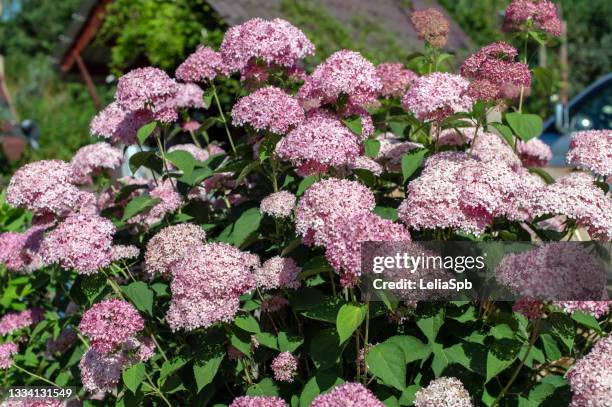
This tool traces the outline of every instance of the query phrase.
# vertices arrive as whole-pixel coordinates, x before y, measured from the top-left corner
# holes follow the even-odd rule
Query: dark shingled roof
[[[351,29],[357,29],[353,23],[355,17],[365,17],[379,21],[384,28],[395,36],[398,42],[406,47],[408,51],[412,52],[422,48],[422,41],[418,39],[416,34],[410,22],[410,2],[414,10],[420,10],[431,7],[435,8],[445,14],[450,21],[451,31],[446,49],[455,52],[466,51],[473,47],[469,38],[436,1],[420,0],[313,0],[323,7],[331,15]],[[255,17],[269,18],[283,17],[281,0],[208,0],[209,3],[229,25],[236,25]]]

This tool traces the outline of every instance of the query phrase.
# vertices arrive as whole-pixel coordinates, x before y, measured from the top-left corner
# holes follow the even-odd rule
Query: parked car
[[[549,166],[556,167],[566,166],[565,158],[572,135],[575,131],[612,129],[612,72],[591,84],[576,96],[565,106],[560,104],[556,106],[555,116],[550,118],[544,123],[543,132],[540,138],[552,148],[553,156]]]

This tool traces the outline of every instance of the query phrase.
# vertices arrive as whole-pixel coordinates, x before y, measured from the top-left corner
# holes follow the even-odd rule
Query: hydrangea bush
[[[457,73],[444,72],[449,25],[442,13],[432,9],[415,11],[410,18],[426,49],[408,61],[392,61],[376,66],[355,51],[339,50],[308,73],[301,61],[316,50],[300,29],[283,20],[254,19],[229,29],[218,52],[201,46],[171,74],[154,67],[137,68],[119,79],[114,101],[91,121],[92,144],[81,149],[70,162],[54,160],[29,163],[15,173],[3,197],[0,242],[0,385],[76,386],[81,405],[283,407],[539,405],[608,406],[612,397],[611,304],[605,296],[599,301],[543,302],[534,298],[547,290],[568,289],[589,271],[565,268],[556,287],[545,263],[535,264],[527,253],[505,258],[497,278],[524,297],[514,303],[483,301],[443,302],[437,301],[368,302],[360,294],[361,244],[368,241],[554,241],[575,239],[580,231],[604,243],[612,238],[612,202],[607,183],[612,172],[612,131],[576,132],[571,143],[567,162],[578,170],[555,181],[542,169],[551,157],[550,149],[538,139],[543,120],[522,110],[533,79],[526,55],[516,51],[528,41],[544,42],[561,31],[554,4],[547,0],[513,0],[505,14],[509,40],[488,45],[465,60]],[[227,111],[220,102],[216,88],[234,74],[242,85]],[[125,160],[125,146],[140,145],[139,151]],[[557,261],[554,243],[541,248]],[[139,176],[117,177],[121,166]],[[563,253],[579,259],[581,253]]]

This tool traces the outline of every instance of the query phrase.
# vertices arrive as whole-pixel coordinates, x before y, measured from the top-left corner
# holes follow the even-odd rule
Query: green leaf
[[[498,374],[510,366],[516,358],[504,359],[498,358],[493,350],[487,353],[486,368],[486,383],[493,378]]]
[[[203,98],[204,104],[204,108],[207,109],[211,106],[212,100],[214,96],[214,91],[210,89],[205,92],[204,93]]]
[[[137,132],[137,139],[141,142],[139,143],[144,143],[147,138],[153,133],[157,126],[157,124],[155,121],[144,125],[144,126],[140,127],[138,131]]]
[[[526,141],[537,137],[541,134],[543,126],[542,119],[537,114],[515,113],[508,113],[506,116],[506,120],[514,132],[521,140]]]
[[[353,333],[361,324],[365,318],[367,311],[367,307],[362,305],[348,304],[344,304],[338,312],[336,320],[336,325],[340,340],[340,343],[343,343],[350,338]]]
[[[160,380],[162,380],[170,375],[182,367],[187,363],[187,360],[181,357],[175,357],[174,359],[168,360],[164,362],[161,368],[160,375]]]
[[[250,208],[243,212],[235,222],[228,227],[227,231],[224,230],[220,236],[223,236],[223,240],[238,246],[242,245],[249,236],[258,229],[262,218],[262,215],[259,208]]]
[[[266,332],[260,332],[255,335],[258,342],[262,345],[272,349],[279,350],[280,350],[278,344],[277,337],[270,333]]]
[[[544,350],[549,361],[554,361],[559,360],[562,356],[561,352],[555,340],[551,334],[544,333],[539,336],[544,346]]]
[[[381,218],[386,219],[393,221],[394,221],[398,220],[398,216],[397,209],[390,207],[386,207],[378,206],[373,209],[374,213],[381,217]]]
[[[592,329],[600,333],[602,332],[601,328],[596,318],[591,315],[578,310],[573,313],[571,317],[572,319],[580,324]]]
[[[544,67],[537,67],[532,70],[533,74],[536,80],[536,82],[540,84],[547,94],[553,93],[554,78],[552,70],[548,68]]]
[[[342,351],[342,347],[339,343],[339,338],[335,329],[325,329],[315,334],[310,343],[309,350],[309,354],[312,359],[314,364],[317,369],[322,370],[338,365],[340,362]]]
[[[319,395],[334,387],[341,385],[344,381],[335,373],[331,371],[320,371],[306,383],[300,396],[299,405],[301,407],[309,407],[314,399]]]
[[[260,163],[257,161],[252,161],[252,162],[248,164],[243,168],[238,176],[235,181],[237,185],[238,184],[250,173],[254,170],[260,167]]]
[[[302,280],[313,275],[325,272],[331,271],[332,267],[324,256],[314,256],[303,265],[301,274],[300,275],[300,279]]]
[[[161,173],[163,169],[163,162],[157,155],[154,151],[141,151],[132,155],[129,160],[129,166],[132,173],[136,172],[140,167],[144,167],[150,169],[155,172]],[[132,191],[136,189],[143,186],[133,185],[128,185],[130,186],[125,186],[122,190],[128,187],[133,187]]]
[[[250,341],[246,342],[237,336],[236,334],[232,334],[230,338],[230,342],[232,346],[233,346],[241,352],[245,354],[245,355],[249,355],[251,352],[251,345]]]
[[[491,123],[491,127],[492,125],[500,134],[510,146],[514,146],[514,136],[511,129],[507,126],[501,123]]]
[[[212,357],[210,359],[202,361],[197,361],[194,363],[193,370],[198,392],[205,386],[212,382],[218,370],[220,365],[224,358],[225,354],[220,354],[220,355]]]
[[[173,163],[178,169],[182,171],[183,175],[188,177],[194,169],[196,162],[194,158],[189,152],[181,150],[174,150],[176,151],[169,152],[165,154],[166,159]]]
[[[259,161],[264,162],[267,158],[271,157],[274,152],[276,148],[277,143],[279,142],[282,137],[279,135],[268,135],[260,145],[259,150]]]
[[[279,391],[276,385],[272,379],[268,378],[264,378],[258,383],[254,384],[247,389],[246,395],[253,396],[279,396]]]
[[[444,319],[443,315],[443,311],[441,308],[435,315],[424,318],[419,319],[416,323],[423,333],[427,338],[429,342],[435,342],[435,339],[443,323]]]
[[[396,335],[386,340],[385,343],[392,343],[397,345],[403,350],[406,364],[416,360],[423,360],[428,358],[431,353],[430,347],[417,338],[412,336],[406,335]]]
[[[437,343],[432,343],[431,347],[433,354],[433,358],[431,363],[431,367],[436,377],[440,377],[445,368],[449,365],[450,361],[448,356],[441,345]]]
[[[278,335],[278,341],[279,347],[281,352],[293,352],[302,345],[304,341],[301,337],[293,335],[289,335],[285,332],[280,332]]]
[[[250,315],[240,315],[234,320],[234,324],[238,327],[248,332],[253,333],[257,333],[262,332],[256,319]]]
[[[210,168],[206,167],[200,167],[195,169],[191,172],[187,174],[183,174],[178,180],[182,182],[191,186],[199,185],[202,181],[212,176],[214,172]]]
[[[137,364],[133,365],[123,371],[122,375],[123,381],[126,386],[132,393],[136,393],[139,386],[145,376],[145,366],[142,362]]]
[[[421,165],[427,152],[427,149],[418,149],[416,150],[412,150],[406,153],[402,158],[401,162],[401,166],[403,177],[404,184],[410,177]]]
[[[551,313],[548,318],[548,322],[552,325],[552,332],[555,336],[561,340],[568,350],[571,350],[573,346],[574,340],[575,329],[574,324],[569,316],[563,313]]]
[[[360,136],[362,133],[362,120],[360,116],[356,117],[357,118],[343,120],[343,123],[355,134]]]
[[[406,362],[404,352],[400,346],[394,343],[388,342],[384,342],[373,347],[367,352],[365,357],[366,363],[370,372],[381,380],[385,385],[390,386],[402,391],[406,388]]]
[[[301,196],[308,188],[318,180],[318,176],[307,176],[299,183],[298,188],[296,194],[297,196]]]
[[[406,129],[407,125],[407,123],[399,122],[389,122],[389,127],[392,133],[398,137],[402,137],[405,129]]]
[[[124,222],[136,215],[155,206],[160,200],[159,198],[153,198],[149,196],[137,196],[129,202],[126,206],[123,214],[122,221]]]
[[[130,298],[138,310],[145,312],[152,316],[153,313],[152,308],[153,304],[154,294],[153,290],[150,289],[147,284],[141,281],[137,281],[132,283],[127,286],[122,287],[122,289],[126,295]]]
[[[417,385],[410,385],[403,391],[401,396],[399,400],[400,405],[404,406],[408,406],[413,405],[416,392],[421,389],[421,386]]]
[[[530,172],[537,175],[541,178],[548,184],[554,184],[555,182],[554,178],[547,172],[544,169],[540,168],[534,167],[533,168],[529,168],[529,172]]]
[[[365,152],[366,156],[370,157],[371,158],[376,158],[378,155],[380,148],[380,143],[378,140],[372,139],[366,139],[364,143]]]

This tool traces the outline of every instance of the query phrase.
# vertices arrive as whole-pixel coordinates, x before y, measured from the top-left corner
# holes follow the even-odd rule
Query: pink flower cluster
[[[532,139],[527,142],[518,141],[517,147],[517,151],[522,163],[524,167],[545,167],[552,158],[552,150],[547,144],[536,138],[537,139]]]
[[[473,403],[469,393],[465,388],[459,379],[452,377],[440,377],[431,381],[427,387],[423,388],[416,392],[414,402],[415,407],[442,407],[446,406],[461,407],[472,407]]]
[[[85,353],[81,359],[79,365],[83,387],[90,393],[106,392],[110,392],[118,385],[121,375],[122,370],[128,365],[128,358],[126,354],[122,352],[107,354],[98,352],[91,347]]]
[[[359,212],[336,223],[335,227],[332,231],[326,247],[326,257],[336,272],[341,275],[341,280],[344,286],[354,286],[361,274],[361,243],[369,241],[405,241],[410,240],[410,236],[404,226],[382,218],[375,214],[368,212]]]
[[[534,299],[545,300],[578,301],[607,299],[606,290],[606,274],[601,262],[597,257],[590,253],[588,248],[571,243],[563,242],[555,242],[538,247],[525,252],[506,254],[496,269],[496,279],[515,292]]]
[[[288,352],[281,352],[278,356],[274,358],[271,364],[275,380],[290,383],[294,381],[294,376],[296,375],[298,366],[298,360],[292,353]]]
[[[174,181],[166,179],[159,182],[157,186],[150,190],[149,195],[153,198],[158,198],[159,202],[149,209],[129,219],[129,224],[139,225],[143,225],[146,227],[150,227],[161,221],[164,217],[180,208],[183,203],[183,197],[175,190]]]
[[[334,388],[331,392],[317,396],[312,402],[310,406],[313,407],[338,407],[357,406],[382,407],[385,405],[375,397],[374,394],[360,383],[352,383],[348,382]]]
[[[418,76],[412,71],[406,68],[400,63],[382,63],[375,68],[382,85],[381,91],[380,92],[383,97],[399,97],[403,96],[407,89]]]
[[[368,188],[357,182],[331,178],[326,180],[319,181],[308,188],[298,203],[296,210],[296,232],[301,236],[304,243],[309,245],[326,246],[336,228],[337,221],[352,215],[371,211],[375,205],[374,195]]]
[[[343,167],[349,165],[360,154],[360,147],[357,137],[335,117],[324,112],[317,112],[300,124],[278,143],[276,147],[276,154],[283,160],[289,161],[298,168],[298,173],[302,175],[309,175],[326,171],[330,167]]]
[[[18,352],[18,345],[13,342],[6,342],[0,344],[0,369],[9,369],[12,364],[12,356]]]
[[[336,52],[315,68],[314,72],[306,79],[304,85],[300,88],[297,97],[306,111],[324,104],[335,103],[342,94],[348,96],[348,105],[364,106],[373,104],[382,88],[382,84],[374,65],[363,57],[360,53],[354,51],[342,50]]]
[[[598,175],[606,177],[612,175],[612,130],[591,130],[577,132],[573,134],[570,144],[570,148],[567,155],[567,159],[568,163],[582,169],[589,170]]]
[[[107,266],[113,261],[118,260],[123,256],[134,257],[137,252],[137,248],[129,249],[123,246],[113,246],[112,242],[115,228],[111,221],[97,215],[71,214],[44,238],[40,250],[43,260],[45,264],[58,264],[63,268],[68,270],[73,269],[82,274],[93,274]]]
[[[71,165],[74,173],[74,183],[79,184],[86,184],[92,182],[91,175],[95,174],[96,170],[103,169],[112,170],[121,166],[123,159],[123,155],[121,151],[107,143],[100,142],[82,147],[77,151],[71,161]]]
[[[282,218],[290,216],[295,206],[296,198],[292,193],[285,191],[279,191],[271,194],[262,199],[260,205],[260,211],[273,217]]]
[[[531,189],[525,194],[515,197],[509,205],[510,210],[507,216],[511,219],[521,221],[530,221],[541,215],[564,215],[574,220],[581,226],[586,227],[592,237],[607,240],[612,239],[612,200],[599,188],[593,184],[593,178],[585,173],[574,173],[561,178],[554,184],[539,188]]]
[[[529,320],[534,320],[540,318],[543,314],[543,302],[537,299],[529,297],[520,297],[513,305],[512,310],[524,316]]]
[[[4,315],[0,320],[0,335],[7,335],[24,328],[26,328],[36,324],[43,319],[43,310],[39,308],[32,308],[34,309],[29,309],[19,312],[10,312]]]
[[[166,318],[167,322],[174,331],[181,329],[191,330],[201,327],[207,327],[218,321],[232,321],[239,307],[239,297],[255,288],[256,282],[254,273],[260,265],[258,256],[241,251],[225,243],[212,243],[203,245],[176,265],[173,270],[173,279],[171,285],[172,299]]]
[[[111,353],[117,350],[124,342],[133,337],[144,328],[144,321],[136,309],[129,303],[125,301],[117,299],[109,299],[95,304],[84,313],[79,326],[79,330],[91,340],[91,348],[100,353]]]
[[[8,204],[17,207],[21,207],[33,212],[37,215],[42,216],[48,215],[63,216],[77,210],[89,201],[96,202],[93,194],[79,190],[73,183],[75,179],[75,174],[71,164],[58,160],[42,160],[25,165],[15,172],[8,185],[6,199]]]
[[[165,122],[171,122],[177,119],[177,112],[170,106],[177,93],[178,89],[177,83],[172,79],[163,71],[157,68],[149,67],[138,68],[131,71],[119,78],[116,92],[115,99],[124,111],[132,112],[144,109],[151,111],[155,119]]]
[[[273,396],[242,396],[233,400],[229,407],[286,407],[287,405],[284,400],[279,397]]]
[[[0,264],[4,264],[9,271],[20,273],[27,273],[39,268],[42,264],[42,259],[39,253],[40,246],[42,242],[45,227],[40,227],[34,226],[24,232],[10,232],[0,233]]]
[[[573,395],[570,405],[572,407],[594,406],[603,407],[609,404],[612,399],[612,336],[608,336],[599,340],[588,354],[577,361],[567,374],[567,378]]]
[[[471,138],[472,145],[471,154],[482,161],[491,163],[498,162],[504,162],[514,170],[521,171],[522,166],[521,160],[514,152],[512,148],[499,136],[493,133],[484,132],[481,128],[477,132],[475,130],[465,130],[464,133],[468,138]]]
[[[407,110],[413,113],[419,120],[430,121],[440,121],[454,113],[470,111],[473,101],[466,93],[468,88],[469,82],[461,76],[447,73],[433,73],[428,75],[417,78],[402,99],[402,106]]]
[[[475,127],[462,127],[457,129],[444,129],[439,132],[434,132],[432,137],[439,146],[460,146],[472,143],[475,133],[476,135],[484,133],[480,128],[477,132]]]
[[[283,288],[296,289],[300,286],[299,274],[302,268],[298,266],[293,259],[276,256],[264,262],[262,267],[256,271],[257,286],[267,289]]]
[[[553,304],[558,307],[562,309],[565,313],[571,314],[576,311],[580,311],[598,318],[604,315],[608,314],[612,305],[612,301],[606,300],[601,301],[554,301]]]
[[[466,153],[452,152],[443,152],[432,156],[426,160],[422,173],[418,178],[408,184],[407,196],[398,209],[399,218],[409,226],[418,229],[455,228],[469,233],[480,234],[491,224],[494,217],[505,215],[508,209],[508,203],[513,196],[519,196],[531,187],[527,182],[529,174],[516,172],[504,162],[486,161],[467,157]]]
[[[185,82],[205,82],[213,80],[217,75],[224,72],[224,68],[223,61],[220,54],[208,47],[200,46],[195,52],[188,56],[186,60],[180,64],[175,73],[176,78]]]
[[[139,128],[153,120],[152,114],[147,110],[126,111],[116,102],[112,102],[96,115],[90,123],[90,131],[92,135],[100,136],[109,139],[115,144],[134,144],[136,141],[136,135]]]
[[[517,55],[517,49],[504,42],[498,42],[485,46],[476,53],[467,58],[461,66],[461,74],[465,77],[478,81],[478,86],[476,90],[484,100],[491,100],[518,97],[521,87],[528,88],[531,86],[531,74],[529,68],[526,64],[514,61]],[[496,86],[497,92],[486,90],[488,95],[484,97],[482,87],[486,88],[491,85]],[[475,88],[470,88],[473,94]]]
[[[193,83],[177,83],[177,91],[175,97],[168,103],[172,106],[176,108],[204,108],[204,91],[197,85]]]
[[[520,30],[524,29],[528,23],[532,23],[537,28],[553,36],[557,37],[561,35],[562,29],[562,23],[557,14],[556,6],[552,1],[546,0],[512,0],[506,10],[505,14],[504,29],[509,31]]]
[[[279,88],[269,86],[259,89],[251,94],[240,99],[232,108],[232,119],[234,124],[238,126],[250,125],[254,129],[260,131],[266,130],[278,134],[284,134],[305,119],[304,112],[297,100],[292,97]]]
[[[436,48],[441,48],[447,43],[450,26],[446,17],[439,11],[433,8],[428,8],[428,9],[412,12],[411,17],[410,16],[412,24],[419,38]]]
[[[206,232],[200,227],[190,223],[185,223],[166,227],[162,229],[147,242],[144,262],[145,264],[145,273],[148,278],[153,278],[156,273],[159,273],[166,277],[170,275],[174,266],[180,261],[203,243],[206,238]]]
[[[296,65],[299,60],[314,53],[315,47],[301,30],[282,19],[277,18],[269,21],[259,18],[254,18],[242,24],[231,27],[225,34],[220,50],[225,69],[230,72],[243,71],[256,60],[260,60],[271,66],[275,65],[290,68]]]

